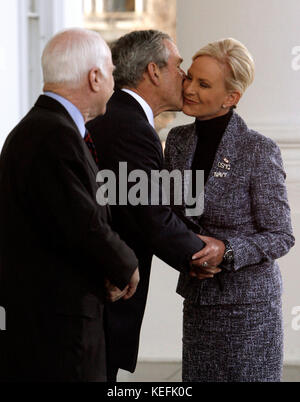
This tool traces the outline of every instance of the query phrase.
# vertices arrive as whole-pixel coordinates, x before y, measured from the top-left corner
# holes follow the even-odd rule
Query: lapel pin
[[[214,172],[214,177],[219,178],[223,178],[227,177],[227,173],[219,172]]]
[[[225,160],[224,158],[224,162],[219,162],[218,165],[219,168],[229,170],[227,171],[231,170],[231,166],[228,160],[226,158],[227,162],[225,163],[224,164]]]

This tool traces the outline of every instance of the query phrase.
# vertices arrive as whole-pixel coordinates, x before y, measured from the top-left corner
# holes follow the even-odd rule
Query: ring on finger
[[[202,267],[208,267],[208,262],[204,262],[200,265],[202,265]]]

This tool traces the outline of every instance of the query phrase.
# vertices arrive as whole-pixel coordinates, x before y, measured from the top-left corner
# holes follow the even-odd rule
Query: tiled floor
[[[118,382],[181,382],[181,363],[142,363],[142,362],[137,365],[137,368],[134,374],[129,373],[121,370],[118,377]],[[283,382],[300,382],[300,366],[285,366],[283,372]]]

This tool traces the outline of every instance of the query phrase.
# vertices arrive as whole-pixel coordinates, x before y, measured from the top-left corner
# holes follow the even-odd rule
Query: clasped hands
[[[200,280],[212,278],[218,273],[222,271],[218,267],[222,262],[225,250],[225,244],[221,241],[217,239],[210,237],[198,235],[198,236],[206,245],[203,249],[195,254],[192,258],[191,265],[190,276],[194,277]]]
[[[225,246],[223,242],[217,239],[210,237],[198,235],[198,236],[206,245],[202,250],[198,252],[192,257],[190,275],[200,280],[211,278],[222,270],[218,267],[222,262],[225,250]],[[107,300],[111,302],[115,302],[120,299],[127,300],[131,298],[135,293],[140,279],[138,267],[136,269],[130,280],[129,284],[122,290],[117,287],[108,280],[107,279],[105,284],[107,293]]]
[[[121,290],[116,286],[111,283],[107,278],[105,282],[106,292],[106,297],[109,302],[115,302],[121,299],[126,300],[130,299],[135,293],[139,282],[140,280],[139,270],[137,267],[133,274],[128,285],[122,290]]]

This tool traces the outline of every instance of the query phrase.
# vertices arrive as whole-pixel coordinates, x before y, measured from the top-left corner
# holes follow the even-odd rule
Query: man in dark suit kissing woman
[[[154,117],[165,111],[181,111],[183,106],[183,82],[186,75],[181,68],[182,59],[174,42],[168,35],[158,31],[150,30],[132,32],[120,38],[112,47],[112,54],[114,66],[115,92],[108,103],[106,114],[91,121],[87,125],[97,151],[99,169],[113,172],[118,180],[117,189],[122,188],[123,183],[119,169],[120,165],[125,163],[128,174],[138,170],[144,172],[151,184],[151,172],[163,170],[163,152],[161,143],[154,127]],[[217,266],[221,264],[225,248],[223,242],[215,239],[205,238],[200,239],[197,235],[200,229],[184,216],[180,207],[172,210],[170,206],[162,205],[151,205],[150,190],[148,194],[149,200],[148,205],[115,204],[111,207],[113,227],[134,251],[138,259],[141,279],[136,294],[128,301],[121,300],[105,306],[108,376],[108,381],[115,381],[119,368],[134,372],[137,360],[139,337],[147,296],[152,258],[154,254],[181,273],[185,273],[195,276],[199,279],[210,278],[221,271]],[[209,258],[210,264],[203,264],[203,256]],[[129,192],[135,183],[127,183]],[[192,258],[196,258],[191,269]]]

